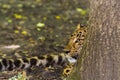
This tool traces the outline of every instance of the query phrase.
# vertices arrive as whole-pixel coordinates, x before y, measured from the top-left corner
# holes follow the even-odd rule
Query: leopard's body
[[[8,70],[12,70],[17,68],[20,69],[24,69],[34,66],[54,66],[54,64],[62,65],[66,63],[68,64],[71,63],[75,63],[76,59],[75,57],[78,56],[81,50],[84,43],[85,38],[87,33],[87,29],[86,27],[82,27],[79,25],[78,25],[76,30],[73,33],[70,38],[67,46],[65,47],[64,52],[65,53],[60,53],[59,55],[55,55],[51,54],[42,56],[38,56],[27,58],[19,58],[14,60],[12,59],[1,59],[0,64],[0,69],[1,71]],[[65,72],[67,69],[64,70],[64,71]]]

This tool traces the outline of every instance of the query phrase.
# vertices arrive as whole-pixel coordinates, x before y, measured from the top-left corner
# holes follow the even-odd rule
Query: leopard
[[[78,58],[85,43],[86,38],[87,34],[87,27],[79,24],[78,23],[77,27],[70,37],[69,41],[67,45],[64,50],[65,52],[66,53],[73,58],[76,59],[77,62],[77,58]],[[73,68],[75,63],[73,64],[74,63],[71,64],[65,68],[64,67],[63,74],[65,76],[67,76],[72,73]]]
[[[67,64],[71,66],[67,66],[63,71],[63,75],[69,75],[72,71],[70,70],[72,70],[74,66],[73,66],[77,61],[77,57],[79,56],[80,52],[81,51],[83,46],[85,42],[85,38],[87,34],[87,27],[85,26],[83,26],[79,24],[78,23],[77,27],[70,37],[68,43],[64,49],[62,53],[56,54],[52,54],[37,56],[22,58],[11,59],[5,58],[0,59],[0,71],[5,71],[9,70],[10,71],[16,69],[25,69],[35,66],[42,66],[46,67],[50,66],[54,66],[55,64],[63,66],[65,64]]]

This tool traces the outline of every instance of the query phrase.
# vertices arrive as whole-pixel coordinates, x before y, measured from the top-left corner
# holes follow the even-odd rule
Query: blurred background
[[[46,53],[58,51],[61,51],[64,46],[66,45],[69,38],[69,37],[79,23],[85,25],[87,24],[88,16],[88,7],[89,5],[87,0],[0,0],[0,46],[7,45],[19,45],[24,49],[26,53],[30,52],[31,53],[37,53],[38,50],[35,49],[39,49],[39,53]],[[29,52],[28,50],[29,47]]]

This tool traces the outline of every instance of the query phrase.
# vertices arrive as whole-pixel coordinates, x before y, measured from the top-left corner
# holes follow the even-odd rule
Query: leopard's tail
[[[53,55],[55,54],[51,55],[50,53],[50,55],[36,56],[28,58],[23,58],[11,59],[7,59],[5,58],[1,59],[0,64],[0,71],[9,70],[10,71],[14,69],[25,69],[29,68],[33,66],[43,66],[47,67],[48,66],[52,66],[56,64],[58,65],[62,65],[68,61],[68,58],[71,58],[67,56],[63,53],[62,53],[58,55]]]

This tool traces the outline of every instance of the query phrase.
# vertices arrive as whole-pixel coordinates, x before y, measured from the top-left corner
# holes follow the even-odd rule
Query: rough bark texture
[[[87,46],[85,50],[86,51],[83,51],[85,55],[81,57],[83,58],[81,59],[79,59],[78,65],[74,73],[75,74],[72,74],[68,80],[120,80],[120,1],[118,0],[91,0],[90,3],[90,12],[91,10],[90,17],[90,24],[88,37],[89,43],[88,41]]]

